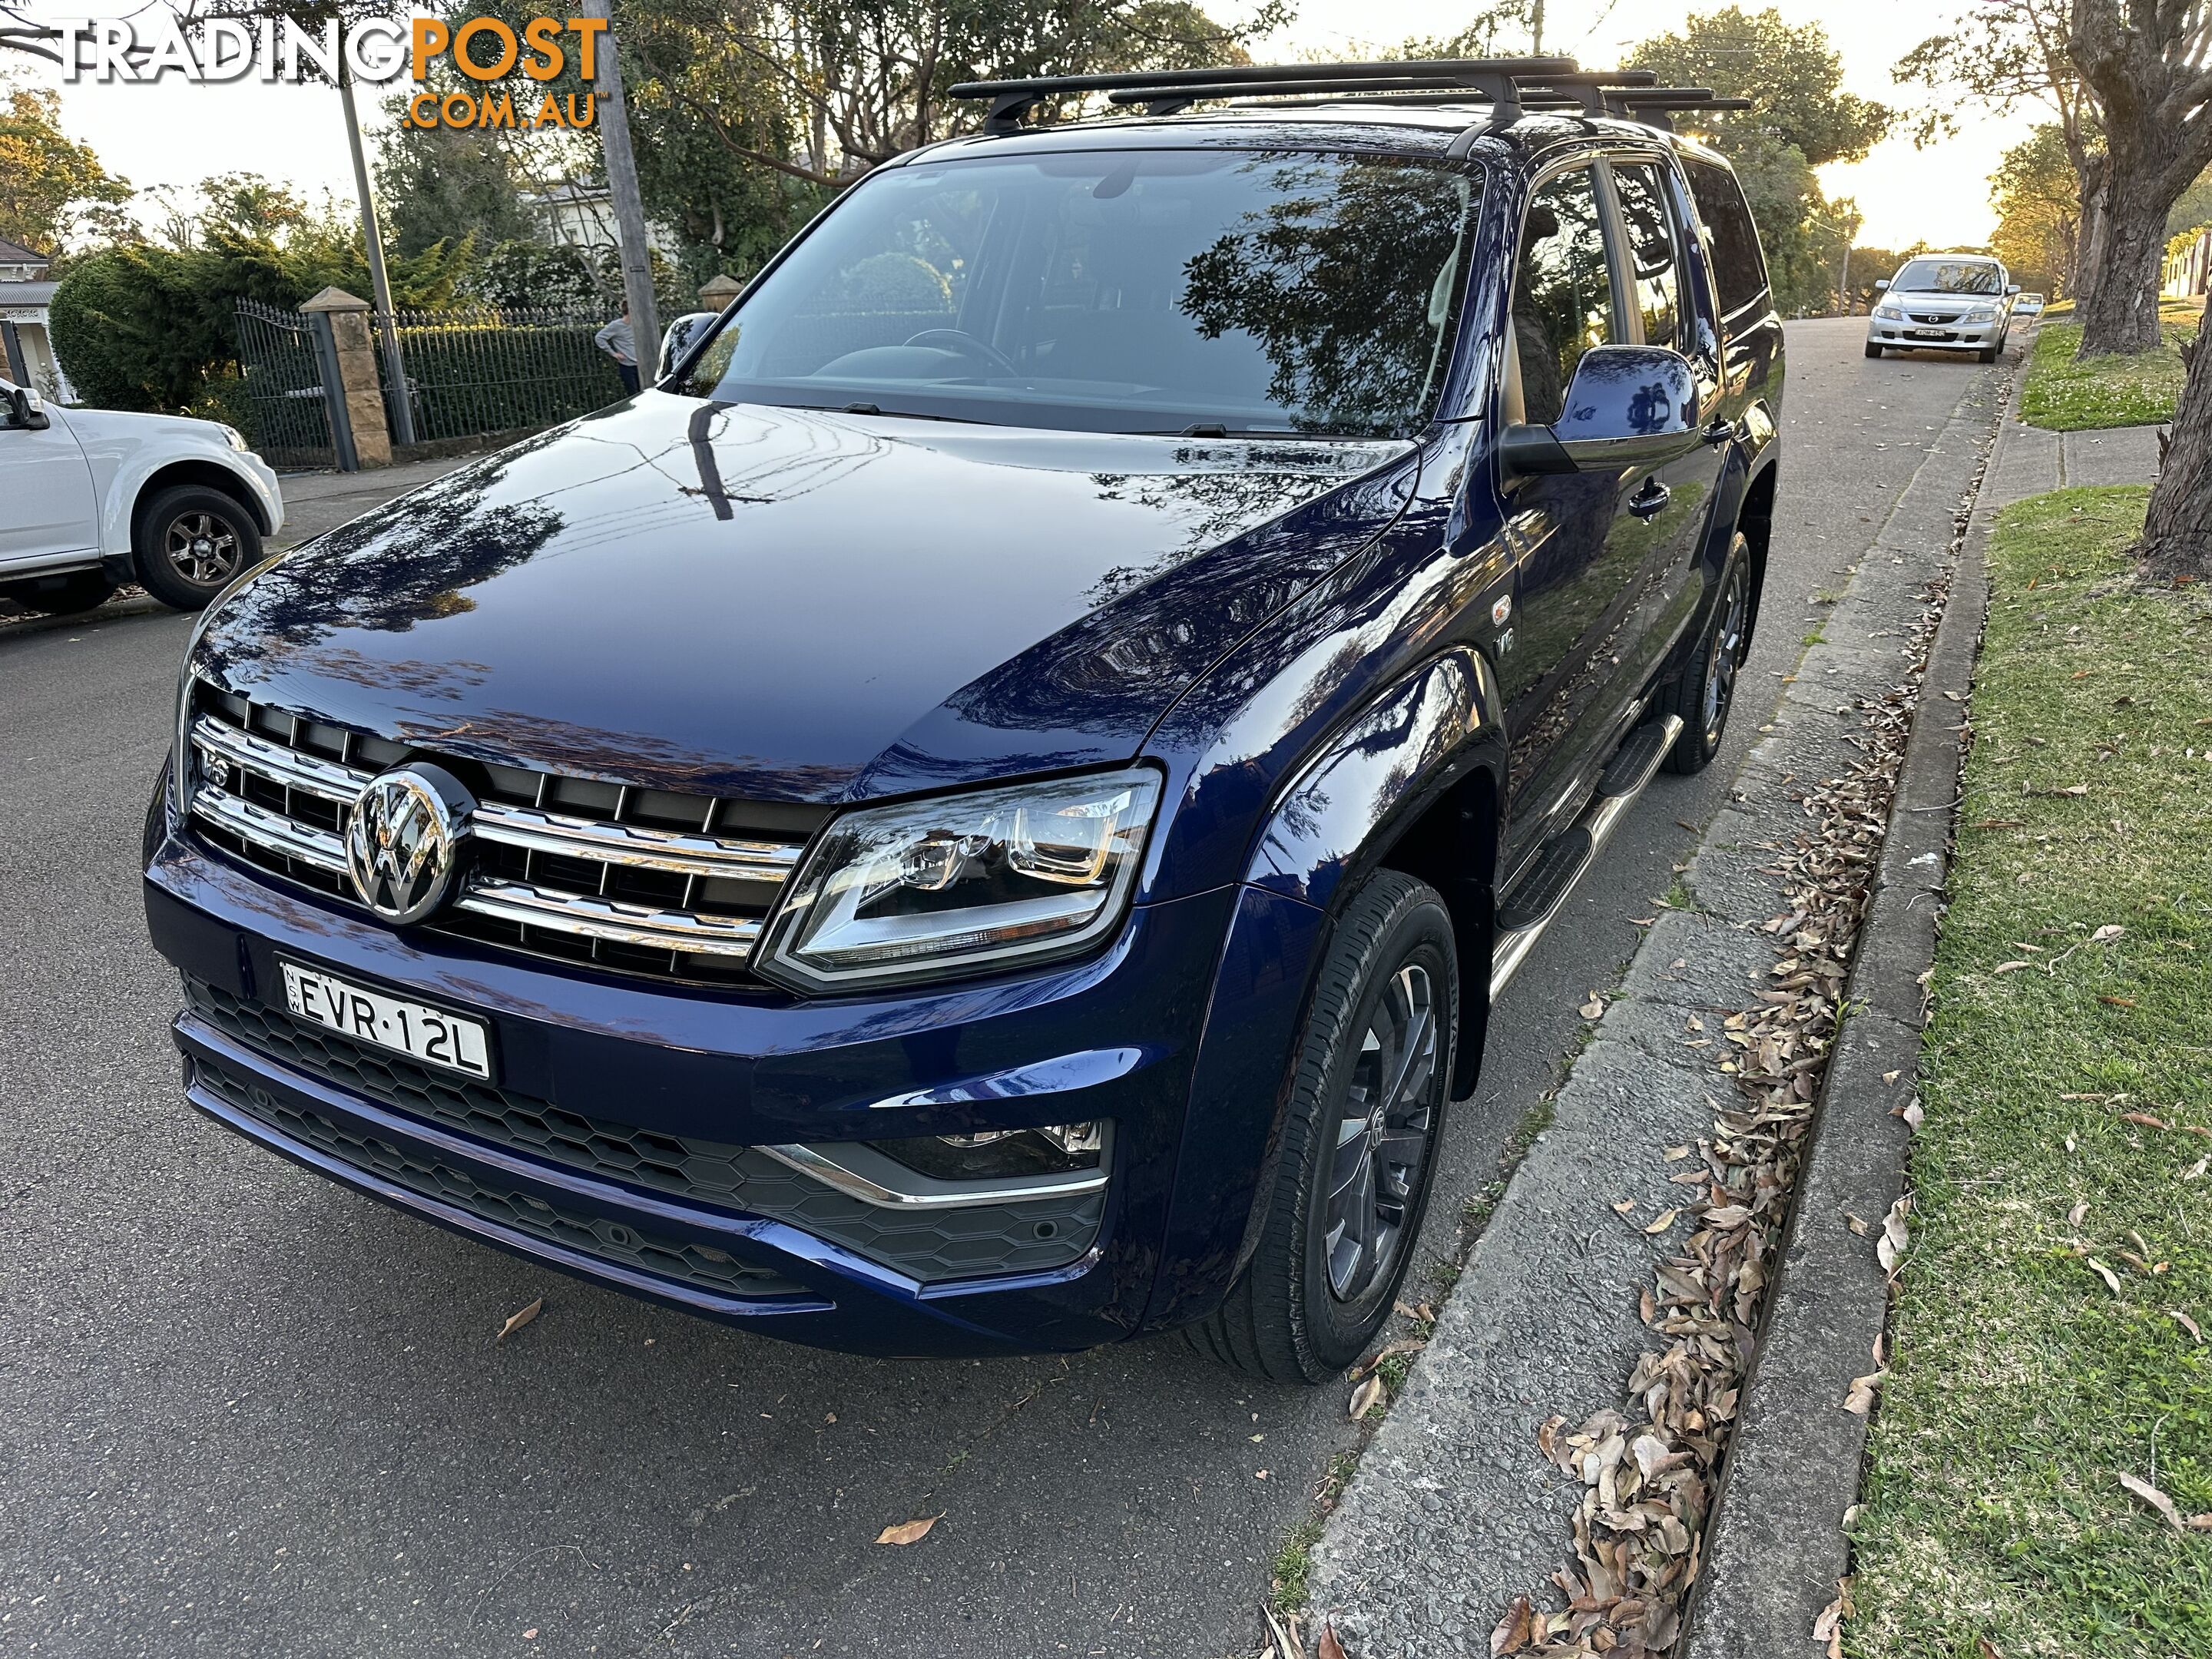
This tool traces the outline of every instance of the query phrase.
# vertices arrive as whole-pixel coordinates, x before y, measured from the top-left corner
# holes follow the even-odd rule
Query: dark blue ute
[[[878,167],[781,254],[726,313],[673,325],[655,384],[623,403],[497,453],[258,568],[205,611],[184,661],[174,751],[146,824],[149,927],[185,984],[176,1029],[191,1104],[250,1139],[371,1196],[538,1261],[773,1335],[884,1355],[1069,1351],[1172,1327],[1260,1375],[1316,1382],[1359,1356],[1387,1317],[1424,1214],[1449,1105],[1474,1088],[1492,1004],[1653,775],[1711,761],[1759,607],[1777,473],[1782,340],[1754,231],[1726,162],[1671,125],[1711,100],[1537,59],[1167,73],[964,87],[989,108],[976,131]],[[1081,92],[1146,108],[1138,118],[1030,125],[1030,109]]]

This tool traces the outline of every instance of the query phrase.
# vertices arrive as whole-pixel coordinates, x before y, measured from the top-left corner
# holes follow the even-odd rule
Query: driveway
[[[174,665],[190,623],[162,612],[0,638],[0,883],[10,915],[0,949],[0,1652],[58,1656],[788,1655],[1213,1659],[1252,1650],[1273,1556],[1334,1455],[1355,1445],[1340,1389],[1279,1390],[1217,1370],[1168,1338],[1073,1357],[947,1364],[850,1359],[737,1334],[566,1279],[408,1219],[249,1148],[184,1109],[167,1029],[177,988],[145,940],[136,877],[138,823],[168,736]],[[1660,778],[1495,1012],[1482,1088],[1453,1119],[1420,1273],[1455,1256],[1463,1203],[1493,1177],[1514,1127],[1560,1079],[1586,1028],[1577,1006],[1614,980],[1711,815],[1844,567],[1859,556],[1960,398],[1994,370],[1928,358],[1864,360],[1863,319],[1792,324],[1784,477],[1760,630],[1723,756],[1698,779]],[[874,1546],[886,1524],[941,1515],[918,1546]],[[542,1296],[543,1316],[497,1346],[505,1317]]]

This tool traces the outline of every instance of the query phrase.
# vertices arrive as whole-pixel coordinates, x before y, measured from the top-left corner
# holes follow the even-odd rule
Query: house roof
[[[39,252],[4,237],[0,237],[0,263],[11,264],[51,264],[51,257]]]

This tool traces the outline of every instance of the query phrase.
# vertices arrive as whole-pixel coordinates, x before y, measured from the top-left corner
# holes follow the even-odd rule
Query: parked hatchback
[[[1542,64],[1441,65],[1466,94],[1167,112],[1193,98],[1277,96],[1323,74],[1339,94],[1403,91],[1407,66],[1315,66],[1105,82],[1152,118],[1024,127],[1018,112],[1063,85],[998,87],[987,129],[897,160],[847,191],[640,396],[480,462],[270,564],[209,611],[184,665],[174,761],[146,822],[146,902],[155,942],[183,970],[187,1097],[243,1136],[388,1203],[541,1261],[776,1336],[903,1356],[1075,1349],[1175,1326],[1267,1376],[1320,1380],[1358,1355],[1389,1313],[1428,1200],[1449,1103],[1474,1088],[1492,1002],[1650,776],[1712,760],[1757,610],[1776,484],[1782,337],[1745,200],[1722,158]]]

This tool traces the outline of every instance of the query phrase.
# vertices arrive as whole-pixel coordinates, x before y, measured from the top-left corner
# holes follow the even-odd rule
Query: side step
[[[1632,804],[1646,787],[1685,725],[1680,717],[1670,714],[1634,729],[1601,774],[1593,801],[1576,823],[1545,844],[1528,871],[1498,904],[1489,997],[1497,1000],[1619,825]]]

